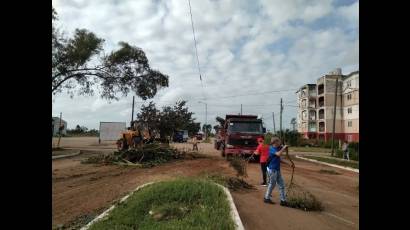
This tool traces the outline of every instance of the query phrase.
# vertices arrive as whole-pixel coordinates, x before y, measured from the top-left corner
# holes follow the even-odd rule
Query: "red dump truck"
[[[226,115],[224,126],[219,129],[216,139],[215,144],[215,148],[221,151],[223,157],[234,156],[234,155],[249,156],[255,151],[258,144],[257,142],[257,138],[262,137],[266,131],[262,124],[262,120],[255,115]]]

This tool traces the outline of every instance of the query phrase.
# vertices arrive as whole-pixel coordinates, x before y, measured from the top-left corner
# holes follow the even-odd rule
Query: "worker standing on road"
[[[343,158],[349,160],[350,160],[349,153],[349,148],[348,150],[349,145],[347,141],[344,141],[343,146],[342,144],[343,156],[344,154]]]
[[[258,145],[254,153],[255,155],[259,155],[260,163],[261,167],[262,175],[263,180],[261,184],[263,186],[267,186],[266,180],[267,174],[267,164],[266,162],[269,156],[269,145],[265,145],[264,143],[264,139],[265,138],[261,137],[257,139],[258,143]]]
[[[281,155],[286,151],[287,145],[284,145],[281,149],[281,143],[280,139],[276,137],[272,137],[270,144],[269,152],[269,156],[267,162],[267,171],[269,178],[269,182],[267,190],[264,197],[264,202],[266,203],[275,204],[271,199],[272,195],[271,195],[274,188],[276,184],[278,184],[280,195],[280,206],[287,206],[286,198],[285,193],[285,184],[281,174],[280,167],[281,162],[288,164],[292,167],[294,167],[294,163],[287,163],[281,159]]]
[[[193,146],[193,151],[198,151],[198,141],[196,136],[195,134],[192,140]]]

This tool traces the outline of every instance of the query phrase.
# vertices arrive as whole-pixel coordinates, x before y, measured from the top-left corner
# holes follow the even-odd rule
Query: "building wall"
[[[333,119],[335,95],[336,79],[338,79],[338,86],[336,114],[335,129],[335,137],[338,139],[353,141],[358,141],[359,125],[359,75],[357,71],[347,76],[337,75],[332,74],[323,76],[317,80],[316,85],[312,84],[303,86],[297,93],[297,98],[299,106],[297,117],[298,131],[304,134],[305,137],[316,137],[320,134],[325,140],[330,140],[333,130]],[[316,110],[315,119],[311,120],[309,110]],[[324,131],[319,131],[319,123],[324,121],[325,127]],[[324,110],[324,115],[323,119],[319,119],[320,110]],[[319,85],[323,85],[323,93],[319,95]],[[316,100],[311,109],[309,101],[313,99]],[[321,108],[319,101],[321,97],[324,99]],[[312,126],[308,125],[310,124],[315,124]]]
[[[356,119],[345,119],[344,122],[344,132],[347,133],[358,133],[359,131],[359,120],[358,118]],[[350,128],[349,126],[349,121],[351,124]]]
[[[347,106],[352,105],[359,104],[359,91],[357,90],[353,90],[355,91],[351,91],[348,93],[344,93],[343,96],[343,106]]]

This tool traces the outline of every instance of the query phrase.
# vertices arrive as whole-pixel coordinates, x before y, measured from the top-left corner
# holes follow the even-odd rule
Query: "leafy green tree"
[[[206,135],[206,136],[210,136],[211,130],[212,132],[212,126],[210,124],[206,124],[205,126],[205,123],[202,127],[202,131],[207,134]]]
[[[217,123],[218,121],[221,128],[222,127],[223,127],[225,123],[225,119],[222,118],[218,116],[216,118]]]
[[[141,110],[141,112],[137,114],[137,120],[138,122],[146,124],[150,133],[151,136],[153,132],[153,131],[158,129],[160,118],[160,111],[156,108],[155,103],[151,102],[147,105],[148,106],[142,105]]]
[[[52,10],[52,90],[53,96],[65,90],[72,98],[76,89],[78,89],[77,93],[81,95],[94,95],[94,86],[98,86],[101,91],[101,97],[108,99],[118,99],[120,94],[125,97],[130,91],[145,100],[149,98],[153,98],[161,87],[168,87],[168,76],[150,67],[148,60],[143,50],[137,47],[124,42],[119,42],[120,48],[106,55],[103,52],[103,46],[104,40],[93,33],[85,29],[76,29],[72,37],[66,37],[56,27],[55,23],[58,18],[54,7]]]
[[[172,136],[176,130],[188,130],[188,134],[192,136],[200,130],[200,123],[195,122],[195,118],[192,117],[193,113],[189,111],[186,105],[186,101],[181,101],[172,106],[166,106],[162,108],[162,111],[160,111],[156,108],[155,104],[151,102],[146,106],[142,106],[141,112],[137,114],[137,121],[148,124],[150,131],[156,130],[160,135],[162,140],[167,136]]]
[[[291,126],[292,124],[293,130],[293,131],[297,130],[295,128],[297,123],[296,118],[292,118],[290,122]]]

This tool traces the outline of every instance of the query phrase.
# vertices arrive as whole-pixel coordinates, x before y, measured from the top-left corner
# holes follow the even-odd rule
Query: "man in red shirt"
[[[263,180],[264,181],[260,184],[263,186],[267,186],[266,180],[267,166],[267,160],[269,156],[269,145],[265,145],[264,143],[264,139],[265,138],[261,137],[257,139],[258,143],[257,149],[255,150],[254,154],[256,155],[260,155],[260,162]]]

